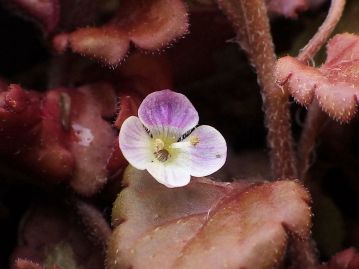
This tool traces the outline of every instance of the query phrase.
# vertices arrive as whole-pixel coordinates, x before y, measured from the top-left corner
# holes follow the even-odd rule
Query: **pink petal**
[[[165,134],[170,133],[177,136],[177,138],[193,128],[198,124],[199,117],[197,112],[187,97],[182,94],[174,92],[170,90],[162,90],[149,94],[143,101],[139,108],[138,114],[141,121],[154,135],[159,134]]]
[[[150,174],[160,183],[164,185],[169,188],[180,187],[187,185],[190,181],[191,176],[190,175],[190,169],[186,165],[186,163],[181,163],[176,161],[168,163],[161,163],[157,161],[152,162],[148,163],[147,169]]]
[[[209,175],[220,169],[225,163],[227,152],[226,142],[222,135],[214,127],[203,125],[197,128],[186,138],[183,141],[172,144],[172,148],[178,149],[178,153],[175,161],[188,167],[192,176],[200,177]]]
[[[154,157],[153,153],[151,152],[152,148],[151,138],[147,133],[144,127],[138,117],[132,116],[124,121],[121,128],[119,136],[119,145],[122,152],[124,156],[128,161],[131,165],[138,169],[142,170],[146,169],[147,164],[151,162]]]

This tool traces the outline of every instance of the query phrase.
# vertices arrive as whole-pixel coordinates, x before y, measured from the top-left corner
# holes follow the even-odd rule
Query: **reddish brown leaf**
[[[66,127],[69,115],[66,115],[64,104],[69,101],[65,100],[69,98],[67,91],[55,90],[47,92],[42,102],[42,111],[41,116],[42,120],[40,126],[40,133],[38,137],[31,141],[32,145],[23,154],[23,160],[36,171],[41,171],[42,174],[46,176],[52,176],[56,175],[56,179],[62,179],[66,178],[71,174],[74,167],[74,158],[70,150],[70,134],[67,132],[69,127]]]
[[[109,109],[114,115],[116,97],[112,88],[107,85],[97,84],[99,85],[85,86],[79,88],[77,94],[72,95],[73,108],[71,117],[72,125],[71,125],[74,138],[74,142],[71,145],[71,150],[76,160],[76,164],[73,176],[70,185],[80,194],[88,196],[92,195],[98,191],[104,184],[107,180],[107,172],[106,167],[107,161],[112,151],[113,144],[116,139],[116,135],[110,124],[101,117],[109,115]],[[109,100],[99,98],[103,96],[107,96]]]
[[[137,115],[138,108],[140,103],[139,99],[130,95],[120,95],[119,100],[119,111],[114,125],[117,129],[121,129],[122,124],[129,116],[133,116]],[[125,167],[128,163],[124,157],[119,147],[118,139],[116,139],[110,156],[108,160],[107,167],[106,167],[110,175],[118,174],[119,170]]]
[[[157,50],[169,45],[172,41],[180,37],[186,33],[188,28],[188,17],[185,5],[181,0],[142,0],[140,1],[122,1],[120,5],[119,10],[114,19],[101,27],[82,28],[68,34],[62,34],[56,37],[53,42],[54,47],[58,52],[62,52],[68,47],[80,54],[97,59],[111,66],[119,64],[125,56],[130,45],[130,41],[140,48],[147,50]]]
[[[117,138],[113,144],[112,151],[108,160],[106,167],[107,170],[109,175],[111,176],[116,175],[117,177],[120,172],[122,172],[128,163],[126,159],[124,157],[119,147],[119,144]],[[117,195],[117,193],[114,194]]]
[[[41,95],[32,91],[24,91],[19,85],[10,85],[8,91],[2,93],[5,101],[1,109],[3,113],[0,114],[1,122],[1,129],[7,139],[1,141],[1,148],[8,148],[1,154],[7,154],[26,164],[34,170],[40,171],[42,175],[51,177],[51,180],[56,180],[63,179],[69,176],[73,168],[73,157],[69,151],[68,144],[65,139],[66,135],[61,125],[60,94],[56,91],[51,91],[47,93],[45,98],[41,98]]]
[[[130,96],[131,95],[120,95],[119,100],[119,112],[117,116],[117,118],[114,124],[114,126],[118,129],[120,129],[123,123],[128,117],[133,116],[137,116],[138,110],[140,104],[140,100],[138,98]]]
[[[121,192],[114,205],[112,218],[115,229],[109,244],[107,256],[107,263],[109,268],[212,268],[272,268],[278,265],[283,257],[288,241],[287,229],[300,238],[305,238],[309,235],[310,221],[310,209],[308,205],[309,195],[303,187],[292,181],[281,181],[270,183],[252,185],[248,183],[217,183],[204,178],[193,179],[189,185],[183,188],[169,189],[156,182],[148,173],[129,167],[124,176],[124,180],[128,187]]]
[[[41,94],[31,91],[25,91],[17,85],[11,85],[7,91],[0,92],[0,133],[3,137],[0,143],[1,153],[25,164],[29,168],[36,173],[41,175],[45,182],[61,181],[68,179],[70,184],[77,193],[88,196],[92,195],[98,191],[107,180],[107,171],[106,166],[113,149],[113,145],[117,140],[115,132],[109,122],[104,119],[114,117],[116,108],[116,96],[112,86],[105,84],[93,84],[74,89],[68,89],[60,88]]]
[[[83,28],[71,33],[66,37],[68,44],[65,45],[70,47],[73,51],[82,55],[97,59],[104,62],[109,65],[115,65],[119,63],[126,55],[130,45],[129,40],[127,33],[120,29],[114,26],[106,26],[99,28]],[[58,42],[55,38],[56,46],[57,46]],[[61,36],[62,37],[66,36],[63,33]],[[59,40],[65,40],[64,38]],[[65,49],[61,49],[60,52]],[[66,43],[62,41],[61,43]]]
[[[32,138],[40,132],[34,127],[41,121],[41,113],[40,104],[41,102],[39,94],[34,92],[26,92],[22,90],[20,86],[13,84],[8,87],[4,85],[3,86],[0,92],[0,135],[2,138],[0,145],[1,153],[10,153],[29,142]]]
[[[32,262],[28,260],[19,258],[15,262],[13,269],[43,269],[43,267],[36,263]]]
[[[125,1],[123,5],[119,7],[119,11],[114,20],[113,23],[125,29],[133,43],[138,47],[149,50],[156,50],[170,44],[174,38],[175,39],[186,33],[188,29],[188,16],[186,8],[182,0],[143,0],[139,1]]]
[[[297,102],[307,106],[312,102],[314,97],[317,99],[322,109],[333,118],[342,122],[348,122],[353,118],[357,110],[359,89],[359,37],[351,34],[341,34],[336,36],[328,42],[327,51],[327,60],[320,68],[316,68],[308,66],[289,56],[279,59],[277,63],[276,72],[277,83],[286,86]]]

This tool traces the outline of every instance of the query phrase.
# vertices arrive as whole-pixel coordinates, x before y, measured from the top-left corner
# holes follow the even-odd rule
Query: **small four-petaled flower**
[[[132,166],[141,170],[146,170],[159,182],[169,187],[178,187],[183,186],[189,183],[191,176],[202,177],[213,173],[223,166],[226,159],[227,149],[225,140],[221,134],[211,126],[203,125],[196,127],[199,121],[199,117],[197,112],[189,100],[182,94],[174,92],[170,90],[162,90],[148,95],[143,101],[138,110],[138,117],[132,116],[126,119],[121,128],[119,136],[119,142],[122,153]]]

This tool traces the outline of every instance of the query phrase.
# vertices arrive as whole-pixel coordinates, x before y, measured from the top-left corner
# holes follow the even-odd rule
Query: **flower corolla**
[[[162,90],[150,94],[144,99],[139,108],[138,113],[138,117],[132,116],[126,119],[121,128],[119,136],[119,143],[121,151],[130,164],[136,168],[142,170],[146,170],[159,182],[170,188],[184,186],[190,182],[191,176],[200,177],[210,175],[222,167],[226,160],[227,150],[226,142],[221,133],[211,126],[205,125],[197,126],[199,119],[198,113],[187,97],[182,94],[169,90]]]

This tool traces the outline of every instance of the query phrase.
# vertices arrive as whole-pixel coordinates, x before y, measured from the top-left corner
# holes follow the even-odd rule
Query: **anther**
[[[170,155],[168,151],[165,149],[161,149],[161,150],[154,152],[154,154],[157,160],[162,161],[160,162],[164,162],[167,161]]]
[[[190,143],[194,146],[196,146],[200,141],[199,137],[198,136],[194,136],[194,135],[190,137]]]

